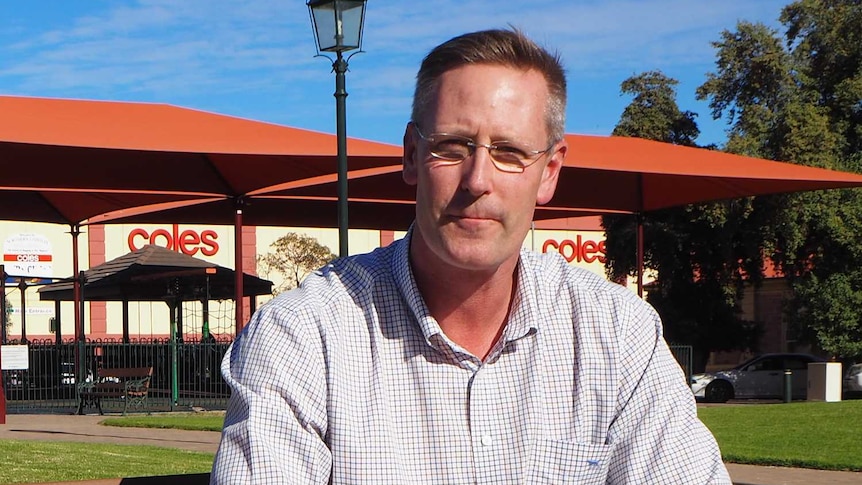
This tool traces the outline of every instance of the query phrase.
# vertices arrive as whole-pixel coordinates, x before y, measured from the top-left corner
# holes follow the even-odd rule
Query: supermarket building
[[[11,310],[6,335],[8,341],[19,341],[23,335],[29,341],[54,339],[58,320],[62,340],[74,338],[74,306],[72,302],[40,301],[38,289],[43,284],[72,276],[72,244],[68,225],[22,222],[0,222],[0,239],[3,245],[3,262],[7,276],[6,298]],[[235,268],[236,239],[233,226],[171,224],[110,224],[83,226],[79,238],[79,269],[91,268],[138,249],[147,244],[157,245],[228,268]],[[523,246],[539,252],[560,252],[570,264],[604,276],[605,246],[599,217],[584,217],[539,224],[528,233]],[[281,274],[259,274],[257,258],[272,251],[271,244],[289,231],[310,236],[335,252],[338,246],[338,231],[334,229],[246,226],[242,230],[243,271],[273,281],[275,288],[283,282]],[[203,326],[203,315],[208,315],[210,331],[217,336],[232,338],[235,330],[235,309],[233,300],[209,301],[206,313],[201,302],[185,302],[181,308],[186,340],[198,339]],[[170,326],[169,306],[163,301],[141,302],[130,301],[127,308],[130,334],[133,339],[167,338]],[[84,333],[89,340],[112,341],[122,339],[123,303],[91,301],[84,304]],[[369,252],[404,236],[404,232],[350,229],[349,244],[351,254]],[[251,306],[246,297],[244,315],[247,320]],[[262,304],[272,296],[257,297],[256,305]],[[634,281],[628,285],[634,291]]]

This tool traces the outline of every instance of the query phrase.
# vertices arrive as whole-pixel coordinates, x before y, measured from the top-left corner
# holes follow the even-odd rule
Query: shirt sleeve
[[[307,484],[325,484],[329,482],[332,458],[324,439],[326,432],[326,378],[321,336],[312,325],[299,323],[313,321],[309,315],[299,315],[279,305],[279,297],[260,309],[238,339],[231,346],[222,363],[222,373],[232,392],[228,405],[220,444],[214,461],[210,484],[264,483]]]
[[[662,335],[662,323],[653,308],[639,300],[628,308],[631,313],[624,320],[622,343],[624,349],[617,415],[609,430],[609,438],[616,444],[607,483],[619,484],[640,483],[683,484],[731,484],[717,444],[711,433],[698,418],[695,400],[685,380],[684,374],[670,351]]]

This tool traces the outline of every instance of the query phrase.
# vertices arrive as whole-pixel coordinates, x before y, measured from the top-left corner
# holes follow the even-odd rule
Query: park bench
[[[115,399],[123,401],[123,416],[131,408],[140,408],[145,406],[152,375],[152,367],[139,367],[137,368],[98,368],[96,377],[93,381],[80,383],[78,387],[78,403],[77,414],[83,414],[84,406],[95,406],[102,416],[102,399]]]

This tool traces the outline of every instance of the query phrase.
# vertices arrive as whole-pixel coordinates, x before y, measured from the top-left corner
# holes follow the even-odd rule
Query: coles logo
[[[578,235],[575,241],[568,239],[559,242],[555,240],[551,239],[545,241],[542,246],[542,252],[545,253],[551,250],[557,251],[569,262],[575,261],[580,262],[591,263],[597,261],[603,264],[606,262],[606,257],[605,241],[598,242],[591,240],[583,240],[582,236]]]
[[[135,251],[147,244],[158,245],[193,257],[198,251],[205,256],[213,256],[218,252],[219,246],[217,242],[218,234],[212,230],[204,230],[199,232],[192,230],[179,231],[178,224],[173,224],[172,231],[158,229],[151,232],[141,228],[134,228],[129,234],[127,239],[130,250]]]

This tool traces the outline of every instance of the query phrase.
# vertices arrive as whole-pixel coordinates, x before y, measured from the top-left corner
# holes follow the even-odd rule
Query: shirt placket
[[[489,375],[490,371],[483,366],[475,371],[469,383],[469,404],[470,427],[475,477],[475,484],[492,483],[494,462],[499,458],[499,443],[500,435],[495,418],[499,412],[494,402],[496,394],[495,386]]]

